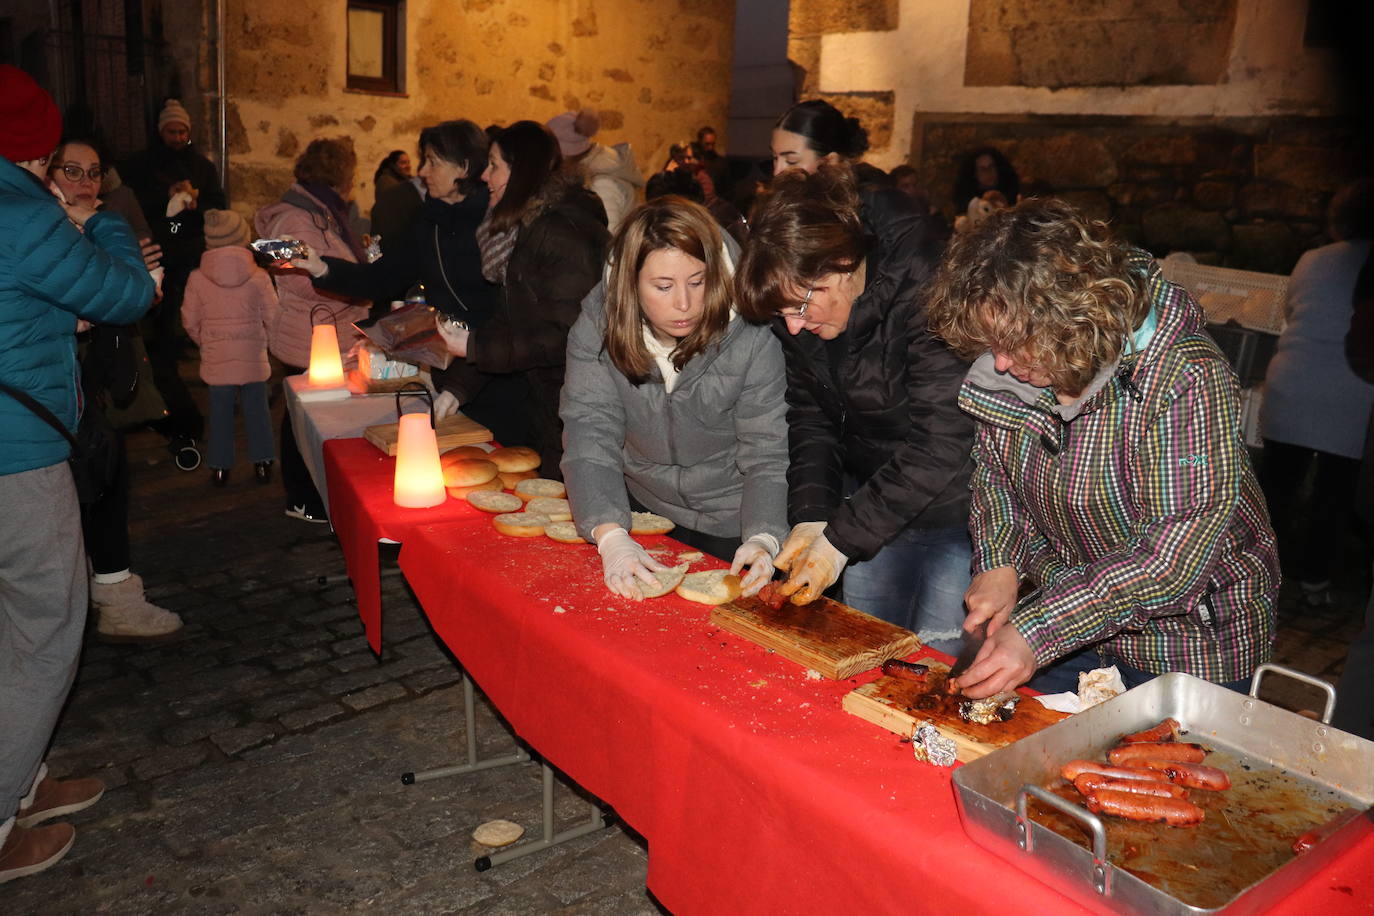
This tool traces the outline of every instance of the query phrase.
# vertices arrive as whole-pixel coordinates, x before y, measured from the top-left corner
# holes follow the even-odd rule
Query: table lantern
[[[409,508],[426,508],[442,504],[447,498],[438,450],[432,396],[421,383],[409,383],[395,393],[399,421],[393,498],[396,505]],[[400,401],[403,396],[425,397],[429,403],[428,413],[401,414]]]
[[[308,380],[311,387],[326,388],[343,386],[345,381],[335,322],[337,316],[325,306],[319,305],[311,310],[312,331],[311,348],[308,372]],[[326,323],[314,324],[315,314],[322,310],[332,319]]]

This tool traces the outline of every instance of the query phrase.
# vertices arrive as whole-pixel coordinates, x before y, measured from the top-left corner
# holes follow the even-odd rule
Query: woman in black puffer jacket
[[[824,161],[811,174],[794,168],[775,178],[770,193],[757,204],[751,236],[737,276],[741,314],[756,322],[770,321],[783,346],[788,372],[789,520],[794,526],[775,564],[792,572],[782,590],[800,604],[818,597],[848,564],[842,593],[847,604],[915,631],[938,649],[956,648],[964,613],[962,599],[970,578],[971,548],[967,533],[973,423],[957,407],[957,393],[968,366],[928,331],[923,298],[941,250],[938,226],[899,192],[890,189],[858,190],[850,167]]]

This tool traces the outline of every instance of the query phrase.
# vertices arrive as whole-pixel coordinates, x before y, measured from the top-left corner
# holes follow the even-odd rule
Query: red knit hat
[[[11,65],[0,65],[0,155],[13,163],[43,158],[54,151],[61,137],[62,123],[59,111],[51,96],[24,71]]]

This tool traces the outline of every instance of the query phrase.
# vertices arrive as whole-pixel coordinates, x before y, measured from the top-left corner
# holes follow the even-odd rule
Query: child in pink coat
[[[249,454],[259,484],[269,483],[275,451],[266,383],[271,373],[267,349],[269,329],[277,317],[278,297],[267,273],[255,264],[249,245],[249,228],[243,217],[231,210],[207,210],[204,215],[206,246],[199,268],[190,273],[182,307],[182,319],[188,335],[201,349],[200,373],[210,390],[209,465],[214,485],[225,486],[234,460],[235,400],[241,400],[247,433]]]

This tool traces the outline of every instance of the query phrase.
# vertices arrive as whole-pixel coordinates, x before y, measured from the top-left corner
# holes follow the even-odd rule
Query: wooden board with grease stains
[[[711,619],[713,624],[832,679],[839,680],[879,667],[886,660],[910,654],[920,648],[920,641],[910,631],[824,597],[803,606],[786,602],[776,609],[756,598],[741,598],[712,608]]]
[[[1067,717],[1066,713],[1051,711],[1029,697],[1024,696],[1011,720],[983,725],[965,721],[957,712],[963,696],[947,694],[948,666],[929,658],[920,660],[931,668],[927,677],[922,683],[883,676],[847,694],[842,701],[843,710],[905,737],[909,737],[917,723],[929,720],[943,735],[956,742],[958,760],[968,762],[1049,726]]]

